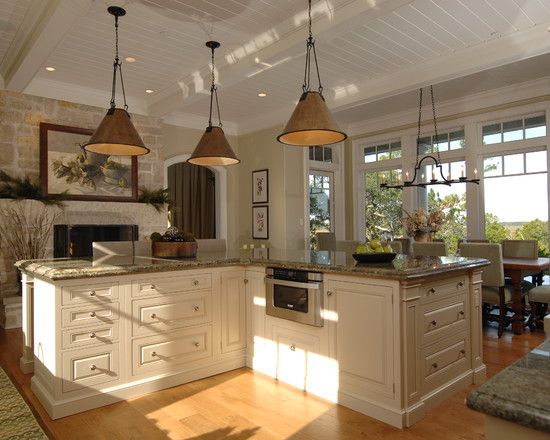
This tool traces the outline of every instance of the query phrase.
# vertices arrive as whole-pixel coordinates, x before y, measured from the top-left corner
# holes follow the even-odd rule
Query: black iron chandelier
[[[420,139],[421,133],[422,104],[423,102],[423,89],[420,88],[418,123],[416,149],[416,160],[413,177],[410,181],[407,172],[402,184],[396,184],[380,183],[380,188],[389,188],[402,189],[406,187],[420,187],[424,188],[431,185],[445,185],[449,186],[455,183],[472,183],[479,184],[480,180],[477,177],[477,170],[475,178],[469,179],[463,175],[459,178],[453,179],[445,177],[438,147],[436,150],[436,156],[431,154],[425,155],[421,158],[419,152],[421,143]],[[433,91],[433,86],[430,87],[433,121],[435,136],[433,139],[439,140],[437,128],[435,107]],[[424,175],[421,171],[424,161],[427,161],[426,165],[433,164],[431,179],[427,181],[423,181]],[[438,173],[441,177],[441,180],[438,176]],[[430,143],[433,145],[433,141]]]

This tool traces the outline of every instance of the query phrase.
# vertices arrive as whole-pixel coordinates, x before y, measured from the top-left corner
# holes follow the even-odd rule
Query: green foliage
[[[58,198],[52,199],[43,195],[40,185],[38,183],[32,182],[28,176],[24,178],[15,178],[10,176],[0,169],[0,198],[15,199],[30,199],[37,200],[47,205],[55,205],[61,207],[63,206],[63,202]],[[60,195],[65,195],[65,192]]]
[[[489,213],[485,213],[485,235],[487,240],[491,243],[499,243],[505,240],[510,238],[510,231],[503,225],[499,221],[498,217],[496,215]]]
[[[538,244],[539,256],[544,257],[548,257],[550,254],[548,228],[548,221],[543,221],[536,219],[522,225],[516,232],[513,239],[530,240],[537,240]]]
[[[385,231],[389,231],[395,236],[402,236],[403,232],[402,191],[395,189],[380,189],[378,181],[378,173],[366,173],[366,180],[365,209],[366,236],[371,238],[378,237]],[[397,172],[394,171],[390,173],[390,180],[397,177]],[[395,172],[395,176],[391,175]]]
[[[451,194],[441,199],[434,189],[430,189],[428,193],[428,210],[431,212],[438,210],[444,211],[446,219],[441,229],[436,233],[434,238],[443,239],[447,245],[449,253],[453,254],[458,252],[458,240],[466,236],[466,205],[465,194],[459,195],[455,194]]]
[[[151,190],[144,187],[139,188],[140,193],[138,199],[138,203],[146,203],[151,205],[155,208],[157,212],[162,212],[166,204],[171,204],[168,193],[168,189],[162,189]]]

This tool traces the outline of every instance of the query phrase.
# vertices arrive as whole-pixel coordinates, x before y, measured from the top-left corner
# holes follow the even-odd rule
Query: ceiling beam
[[[22,91],[26,88],[50,55],[79,19],[87,13],[92,4],[92,0],[50,0],[46,2],[42,0],[32,0],[24,19],[9,49],[0,66],[0,72],[4,79],[4,87],[9,90]]]
[[[304,14],[291,17],[250,41],[245,43],[239,48],[226,55],[225,64],[221,62],[217,63],[219,83],[226,87],[234,85],[247,79],[246,74],[257,68],[256,58],[263,60],[273,60],[289,51],[305,50],[307,15],[305,10]],[[363,25],[394,10],[412,2],[414,0],[380,0],[376,1],[354,0],[335,10],[329,10],[327,2],[317,2],[322,8],[313,8],[314,32],[317,37],[323,34],[333,37],[348,30],[354,26]],[[208,79],[204,80],[207,84],[198,89],[195,83],[198,74],[203,79],[208,78],[207,68],[202,72],[197,72],[160,91],[148,98],[149,114],[157,116],[164,116],[194,103],[208,92]]]

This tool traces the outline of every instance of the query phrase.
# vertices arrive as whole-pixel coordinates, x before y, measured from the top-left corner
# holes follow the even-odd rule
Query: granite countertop
[[[260,248],[251,250],[231,250],[221,253],[198,253],[197,258],[177,259],[167,259],[125,256],[106,256],[96,260],[88,259],[65,259],[23,260],[15,263],[19,269],[36,277],[52,281],[105,276],[124,275],[138,273],[158,272],[238,265],[260,265],[346,274],[406,281],[488,265],[487,259],[469,259],[457,256],[437,257],[413,257],[399,254],[391,263],[357,264],[351,255],[343,252],[321,251],[296,251]]]
[[[540,431],[550,433],[550,338],[538,347],[499,373],[468,395],[466,404],[471,408],[489,415],[507,420]]]

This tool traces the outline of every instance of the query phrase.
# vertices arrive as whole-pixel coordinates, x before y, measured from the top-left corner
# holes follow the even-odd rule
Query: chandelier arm
[[[223,127],[221,126],[223,125],[221,120],[219,102],[217,92],[217,87],[215,87],[214,90],[215,99],[217,111],[218,119],[219,123],[219,127]]]
[[[322,95],[323,87],[321,82],[320,73],[319,69],[317,56],[316,54],[315,41],[313,41],[312,44],[313,54],[314,56],[315,66],[317,73],[319,87],[318,88],[319,93]]]
[[[306,49],[306,57],[304,75],[304,80],[302,88],[304,93],[310,90],[310,62],[311,54],[311,43],[309,39],[307,40]]]
[[[119,67],[120,75],[121,87],[123,95],[124,107],[125,111],[126,109],[127,111],[128,107],[126,99],[125,89],[122,70],[122,65],[119,61],[118,69]]]
[[[431,102],[432,106],[433,122],[436,142],[440,142],[439,141],[436,118],[436,113],[434,99],[433,89],[433,85],[430,85]],[[439,162],[441,161],[440,156],[439,149],[438,147],[436,152]]]

